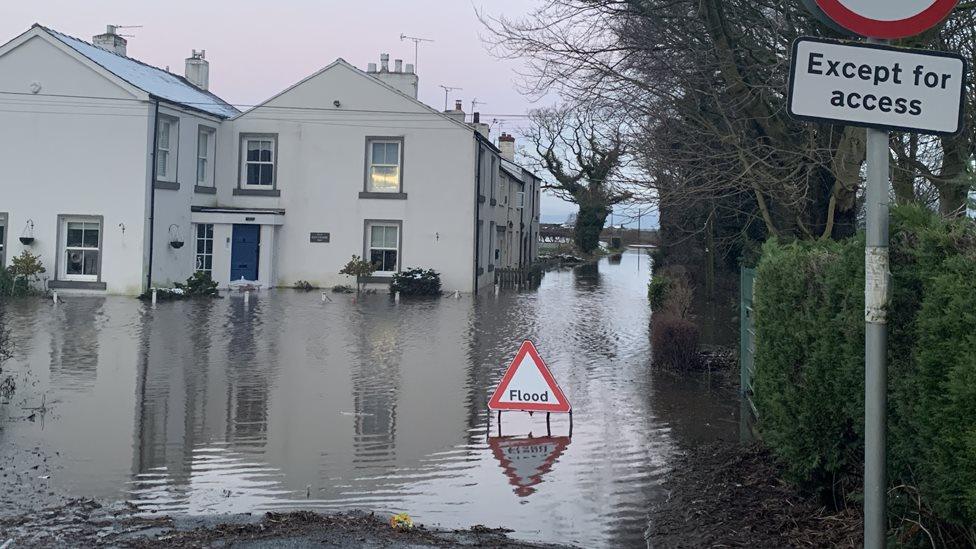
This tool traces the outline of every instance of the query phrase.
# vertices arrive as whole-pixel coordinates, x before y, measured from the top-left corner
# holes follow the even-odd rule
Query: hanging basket
[[[176,224],[170,224],[168,231],[170,239],[170,246],[175,249],[179,249],[183,247],[184,241],[179,226]]]
[[[22,234],[19,238],[20,242],[24,245],[31,245],[35,239],[33,233],[34,228],[34,224],[32,220],[28,219],[23,230]]]
[[[25,245],[30,245],[34,242],[35,238],[31,236],[21,236],[19,239],[22,244]]]

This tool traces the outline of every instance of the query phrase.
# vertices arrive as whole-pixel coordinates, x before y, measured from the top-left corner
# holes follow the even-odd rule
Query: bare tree
[[[627,189],[621,173],[625,165],[628,152],[628,140],[623,122],[611,110],[592,106],[563,106],[534,110],[530,116],[532,124],[526,135],[534,150],[534,158],[549,175],[542,187],[560,198],[578,205],[579,210],[574,231],[574,240],[578,249],[589,254],[598,247],[600,234],[614,205],[629,201],[634,194]]]

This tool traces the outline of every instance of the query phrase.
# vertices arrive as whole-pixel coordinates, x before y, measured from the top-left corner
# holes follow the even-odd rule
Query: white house
[[[289,286],[302,279],[320,287],[351,283],[337,271],[355,254],[369,259],[378,268],[373,281],[385,283],[395,272],[412,267],[433,268],[441,273],[444,290],[471,292],[494,282],[494,267],[522,268],[536,259],[539,212],[539,179],[514,163],[514,139],[503,134],[497,147],[487,138],[488,128],[476,119],[468,125],[460,108],[442,113],[417,101],[417,74],[397,59],[392,70],[385,55],[365,72],[340,59],[243,114],[208,91],[209,65],[204,52],[192,52],[183,78],[125,56],[126,42],[111,28],[88,43],[38,25],[0,47],[0,157],[6,169],[0,172],[0,265],[25,248],[42,256],[50,288],[129,294],[186,280],[195,270],[206,270],[223,287],[242,278],[266,287]]]

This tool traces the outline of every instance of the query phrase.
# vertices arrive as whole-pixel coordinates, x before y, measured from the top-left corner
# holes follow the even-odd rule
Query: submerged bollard
[[[500,291],[500,285],[496,283],[494,286],[494,295],[497,297],[499,295]]]
[[[400,293],[398,290],[396,293],[395,291],[394,299],[395,303],[399,304],[400,302]]]
[[[459,290],[456,290],[454,294],[454,298],[456,299],[460,299],[460,294]]]
[[[244,303],[247,304],[249,303],[250,293],[250,291],[245,291],[244,296]]]
[[[53,292],[52,295],[52,297],[54,305],[57,305],[58,303],[58,296],[57,292]]]
[[[157,303],[157,291],[154,287],[153,291],[152,289],[151,302],[154,307]]]

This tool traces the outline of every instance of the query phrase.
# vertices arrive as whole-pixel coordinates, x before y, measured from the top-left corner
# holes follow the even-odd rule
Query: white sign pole
[[[889,132],[875,129],[867,129],[866,247],[865,266],[865,449],[864,476],[864,540],[866,549],[884,549],[887,527],[885,515],[886,507],[886,425],[887,387],[887,325],[886,312],[889,299]]]

